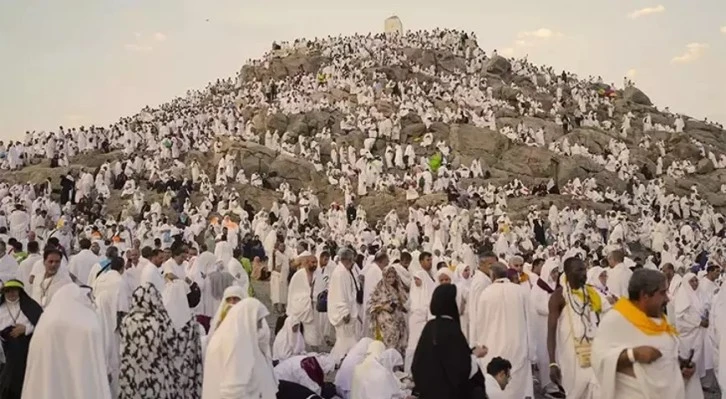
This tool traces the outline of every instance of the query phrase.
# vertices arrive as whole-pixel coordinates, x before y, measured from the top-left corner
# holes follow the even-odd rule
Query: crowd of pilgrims
[[[566,132],[580,126],[615,131],[624,140],[632,130],[630,113],[615,121],[613,99],[594,88],[602,79],[578,80],[574,75],[532,65],[526,60],[511,60],[514,73],[529,78],[536,90],[557,98],[550,109],[523,93],[513,101],[500,100],[478,71],[491,58],[475,46],[476,35],[436,29],[397,36],[369,35],[281,43],[253,66],[265,69],[277,57],[296,52],[317,52],[331,60],[316,73],[301,73],[270,83],[242,78],[222,80],[155,109],[146,109],[111,126],[28,133],[24,142],[0,144],[0,169],[16,170],[48,160],[51,167],[67,167],[74,156],[101,152],[115,155],[95,170],[71,168],[57,183],[49,180],[40,185],[0,183],[0,279],[4,283],[0,306],[0,335],[6,361],[0,379],[1,398],[316,398],[370,399],[397,398],[534,398],[535,388],[555,397],[582,398],[650,397],[697,398],[703,395],[699,376],[726,382],[718,371],[720,339],[719,296],[725,218],[693,189],[684,197],[666,192],[662,176],[680,177],[696,171],[688,159],[663,166],[667,144],[644,135],[640,147],[655,146],[661,154],[654,172],[631,162],[626,144],[614,138],[603,156],[565,139],[548,142],[544,129],[497,123],[498,110],[552,119]],[[428,131],[435,122],[471,124],[495,130],[519,144],[544,147],[566,155],[586,155],[629,183],[626,192],[600,187],[594,178],[573,179],[560,188],[554,181],[529,187],[516,179],[507,185],[461,185],[464,178],[489,176],[481,161],[455,162],[450,146],[427,131],[418,141],[403,142],[400,125],[412,114],[420,116]],[[276,188],[281,198],[268,209],[256,209],[234,188],[246,185],[271,188],[267,174],[245,172],[226,143],[237,140],[258,143],[276,151],[308,160],[345,194],[342,202],[323,206],[312,189],[295,189],[285,181]],[[337,110],[346,114],[335,136],[328,127],[308,137],[287,132],[259,131],[241,110],[263,105],[269,114]],[[414,72],[436,80],[394,82],[381,73],[365,74],[372,66],[408,63],[405,47],[450,51],[464,60],[465,71],[413,65]],[[404,188],[411,205],[404,220],[394,210],[371,226],[358,198],[395,187]],[[613,210],[600,214],[581,208],[548,203],[545,209],[532,205],[523,221],[509,219],[507,199],[525,196],[540,204],[549,193],[609,204]],[[603,324],[625,322],[612,315],[621,314],[647,336],[662,338],[652,351],[637,334],[616,335],[628,328],[601,328]],[[653,124],[650,114],[643,117],[643,130],[682,132],[687,120],[666,110],[673,125]],[[667,322],[655,323],[658,288],[661,277],[667,286]],[[448,203],[425,207],[414,205],[417,197],[435,192],[448,192]],[[256,298],[252,280],[270,282],[271,310]],[[211,176],[189,152],[213,153],[219,160]],[[726,167],[726,157],[695,141],[702,154],[718,168]],[[362,149],[343,139],[354,130],[365,133]],[[319,94],[341,90],[355,94],[356,102]],[[119,215],[108,214],[110,201],[127,201]],[[379,100],[395,105],[389,116],[375,108]],[[685,379],[664,372],[675,362]],[[163,196],[150,204],[145,196],[153,189]],[[435,107],[433,100],[445,101],[456,109]],[[321,143],[330,142],[330,155],[321,155]],[[703,378],[706,389],[716,389],[712,379]]]

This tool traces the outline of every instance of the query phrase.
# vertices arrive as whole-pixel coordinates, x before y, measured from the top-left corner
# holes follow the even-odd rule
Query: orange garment
[[[630,300],[621,297],[612,308],[614,309],[622,314],[628,321],[645,334],[653,336],[665,333],[676,336],[677,334],[675,327],[669,324],[664,314],[661,317],[661,322],[657,323],[649,317],[641,310],[634,305]]]

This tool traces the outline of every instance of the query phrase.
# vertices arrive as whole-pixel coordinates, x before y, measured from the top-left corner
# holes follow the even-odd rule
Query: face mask
[[[258,344],[261,350],[265,353],[269,351],[270,343],[270,331],[268,323],[263,319],[262,326],[258,331]]]

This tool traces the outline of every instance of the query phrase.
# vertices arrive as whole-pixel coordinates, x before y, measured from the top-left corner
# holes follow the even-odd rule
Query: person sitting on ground
[[[486,392],[489,399],[505,399],[506,397],[504,390],[511,380],[511,374],[512,364],[507,360],[500,357],[494,357],[487,366],[487,372],[485,377],[486,385]]]

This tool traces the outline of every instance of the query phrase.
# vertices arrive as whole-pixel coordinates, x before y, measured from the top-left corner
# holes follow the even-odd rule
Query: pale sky
[[[406,29],[456,28],[477,32],[480,46],[488,52],[496,48],[503,54],[521,56],[528,54],[531,61],[584,75],[599,75],[621,87],[624,75],[629,74],[659,107],[670,106],[673,111],[726,122],[726,10],[725,0],[511,0],[502,2],[451,0],[368,0],[364,2],[321,0],[0,0],[0,140],[23,137],[25,130],[50,130],[60,126],[107,125],[120,117],[134,114],[146,105],[156,106],[193,88],[203,88],[210,79],[233,76],[248,58],[259,58],[273,42],[295,38],[382,31],[384,18],[398,14]]]

